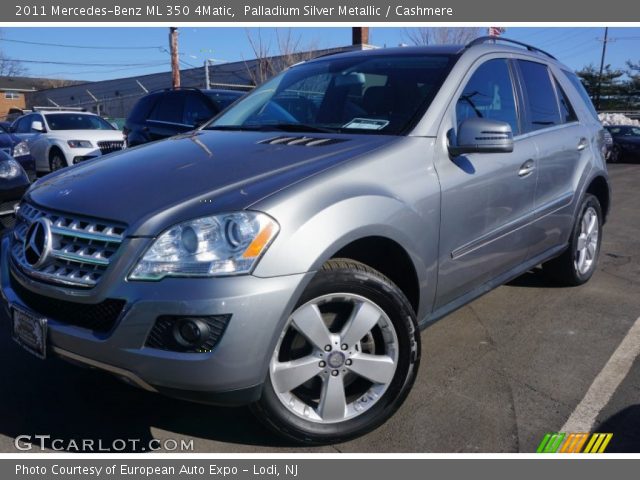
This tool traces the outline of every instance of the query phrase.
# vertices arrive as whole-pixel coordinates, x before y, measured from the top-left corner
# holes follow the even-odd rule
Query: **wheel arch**
[[[598,175],[592,179],[587,187],[586,192],[595,196],[598,200],[601,206],[603,218],[603,225],[606,221],[610,210],[611,194],[610,186],[608,181],[604,175]]]

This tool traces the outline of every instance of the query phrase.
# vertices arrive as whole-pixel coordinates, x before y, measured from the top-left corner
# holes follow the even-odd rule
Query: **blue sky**
[[[0,48],[6,57],[34,61],[25,65],[30,76],[91,80],[114,78],[165,71],[169,69],[168,40],[168,27],[127,27],[123,28],[93,27],[78,28],[48,27],[20,28],[9,27],[0,29]],[[532,44],[548,51],[572,68],[579,69],[588,64],[599,65],[604,27],[534,27],[530,28],[510,27],[504,36]],[[220,61],[233,61],[254,58],[247,37],[247,29],[239,27],[181,27],[180,32],[180,49],[183,66],[201,66],[206,57]],[[624,68],[626,60],[640,61],[640,27],[616,27],[609,30],[606,62],[616,68]],[[347,45],[351,42],[351,29],[347,27],[291,27],[291,33],[294,38],[300,38],[300,46],[312,45],[322,48]],[[392,27],[370,27],[370,43],[380,46],[395,46],[408,41],[405,29]],[[275,28],[264,28],[259,30],[264,39],[275,47]],[[289,29],[281,28],[279,34],[286,34]],[[36,42],[47,45],[37,45],[19,42]],[[71,48],[60,45],[80,46],[86,48]],[[258,29],[249,29],[255,36]]]

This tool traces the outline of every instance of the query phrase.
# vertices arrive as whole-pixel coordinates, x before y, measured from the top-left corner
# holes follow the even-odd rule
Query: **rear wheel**
[[[569,286],[581,285],[589,280],[593,274],[597,265],[602,237],[602,215],[600,203],[595,195],[587,194],[582,203],[574,227],[569,247],[562,255],[544,264],[543,268],[550,278],[558,283]]]
[[[406,297],[392,282],[378,272],[360,263],[349,260],[331,260],[317,274],[305,291],[298,305],[287,321],[271,359],[262,398],[253,408],[258,417],[277,433],[305,443],[334,443],[361,435],[379,426],[398,409],[406,397],[415,379],[420,358],[420,340],[414,313]]]

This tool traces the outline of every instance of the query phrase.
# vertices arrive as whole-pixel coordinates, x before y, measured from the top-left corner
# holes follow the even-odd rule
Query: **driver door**
[[[464,295],[474,295],[482,285],[521,264],[527,256],[529,223],[532,219],[537,172],[535,168],[537,148],[534,142],[526,138],[519,138],[521,123],[519,114],[520,96],[513,69],[508,59],[495,58],[475,66],[460,87],[441,127],[437,151],[436,165],[441,183],[441,224],[439,254],[439,271],[435,309],[459,300],[465,300]],[[452,157],[447,150],[447,137],[455,139],[457,128],[463,120],[478,117],[506,122],[511,126],[514,137],[514,150],[510,153],[474,153]]]

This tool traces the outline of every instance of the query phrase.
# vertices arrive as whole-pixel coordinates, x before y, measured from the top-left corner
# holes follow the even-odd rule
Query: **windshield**
[[[49,114],[45,115],[48,126],[52,130],[115,130],[115,128],[109,123],[100,117],[95,115],[66,113],[57,113],[55,114]]]
[[[216,103],[221,110],[225,108],[238,99],[244,93],[240,92],[225,92],[205,91],[205,94],[212,100]]]
[[[453,62],[453,55],[431,55],[399,54],[394,56],[388,55],[368,55],[326,59],[299,65],[287,70],[259,87],[209,124],[206,129],[291,129],[297,131],[332,131],[387,134],[403,134],[425,112],[441,85]]]
[[[609,129],[612,135],[619,136],[640,136],[640,127],[614,127]]]

